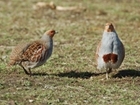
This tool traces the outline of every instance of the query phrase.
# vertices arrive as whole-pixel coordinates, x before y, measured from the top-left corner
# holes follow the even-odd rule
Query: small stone
[[[30,98],[29,102],[31,103],[35,100],[31,100]]]

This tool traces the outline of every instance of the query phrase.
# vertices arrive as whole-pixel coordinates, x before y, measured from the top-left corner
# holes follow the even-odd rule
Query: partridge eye
[[[55,31],[51,31],[51,33],[55,33]]]

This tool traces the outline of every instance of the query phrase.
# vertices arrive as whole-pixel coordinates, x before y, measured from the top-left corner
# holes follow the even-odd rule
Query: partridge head
[[[57,32],[54,30],[50,30],[46,32],[45,32],[41,39],[25,44],[27,43],[25,43],[17,45],[12,51],[10,56],[10,60],[9,64],[11,65],[15,65],[17,64],[22,67],[26,74],[32,75],[31,74],[31,69],[39,66],[43,65],[51,55],[53,50],[53,37]]]
[[[107,23],[105,26],[105,27],[102,38],[100,42],[97,47],[96,51],[96,55],[97,69],[105,69],[106,71],[106,77],[108,80],[108,74],[113,70],[111,69],[115,69],[119,68],[123,61],[125,56],[125,51],[123,43],[121,41],[118,36],[112,23]]]

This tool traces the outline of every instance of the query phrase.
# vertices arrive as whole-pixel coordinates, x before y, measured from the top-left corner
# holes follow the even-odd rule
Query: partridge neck
[[[41,39],[41,40],[45,41],[47,46],[49,47],[53,45],[53,41],[51,37],[48,35],[44,34]]]
[[[47,41],[51,41],[52,38],[48,35],[44,34],[41,39],[42,40]]]

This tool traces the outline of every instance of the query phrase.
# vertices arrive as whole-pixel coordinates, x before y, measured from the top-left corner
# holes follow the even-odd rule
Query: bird
[[[30,42],[18,44],[14,49],[13,47],[11,54],[10,53],[9,64],[7,65],[14,66],[12,65],[17,65],[21,66],[26,74],[31,76],[32,74],[31,69],[34,68],[38,67],[44,64],[52,54],[53,48],[53,39],[54,35],[58,32],[53,29],[46,31],[43,35],[39,40],[37,40]]]
[[[113,24],[114,23],[107,23],[106,22],[105,27],[102,37],[101,41],[98,44],[96,49],[95,60],[96,58],[97,69],[101,70],[104,69],[106,70],[106,79],[109,79],[109,73],[112,72],[112,69],[118,69],[121,65],[124,59],[125,55],[125,50],[124,46],[117,33]]]

